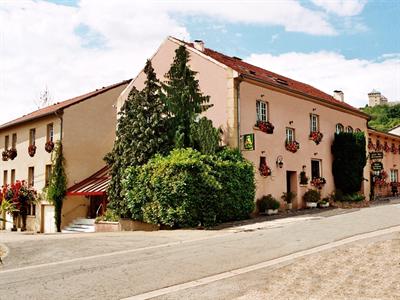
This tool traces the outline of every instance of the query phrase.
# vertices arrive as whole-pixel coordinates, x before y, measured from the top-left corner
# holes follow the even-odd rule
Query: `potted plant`
[[[35,155],[36,151],[36,146],[34,145],[29,145],[28,149],[28,153],[30,157],[33,157]]]
[[[262,197],[258,199],[257,200],[257,206],[259,213],[266,213],[269,215],[277,214],[280,206],[280,202],[274,198],[271,194],[269,194],[267,195]]]
[[[3,161],[7,161],[9,159],[8,155],[8,151],[6,150],[5,149],[2,153],[2,159]]]
[[[313,208],[317,207],[317,203],[319,202],[321,198],[320,193],[316,190],[310,189],[303,195],[303,199],[306,203],[306,207],[309,208]]]
[[[17,150],[14,148],[12,148],[7,151],[8,153],[8,158],[10,158],[12,160],[16,158],[17,156]]]
[[[261,175],[265,177],[270,176],[272,173],[271,168],[267,166],[267,164],[265,163],[263,164],[261,164],[259,168],[260,175]]]
[[[119,216],[113,211],[109,209],[108,208],[104,214],[105,215],[99,216],[97,217],[95,221],[95,228],[96,232],[111,232],[120,231]]]
[[[316,187],[318,189],[322,189],[322,188],[326,183],[326,179],[322,177],[314,177],[311,181],[311,185]]]
[[[299,148],[299,143],[295,141],[290,142],[286,140],[285,145],[286,150],[287,150],[293,153],[296,153],[297,151],[300,147]]]
[[[255,126],[259,128],[260,130],[261,131],[270,134],[272,134],[274,130],[274,127],[271,122],[258,120]]]
[[[321,208],[325,208],[329,207],[330,203],[329,205],[329,197],[326,197],[322,199],[318,202],[318,206]]]
[[[54,142],[50,140],[46,142],[45,145],[45,151],[49,153],[51,153],[54,148]]]
[[[311,132],[309,138],[314,141],[317,146],[322,140],[323,136],[323,134],[322,133],[318,131],[313,131],[315,132]]]
[[[296,193],[290,191],[288,192],[284,192],[281,197],[281,199],[285,201],[287,205],[287,207],[290,211],[292,208],[292,202],[295,197],[296,197]]]

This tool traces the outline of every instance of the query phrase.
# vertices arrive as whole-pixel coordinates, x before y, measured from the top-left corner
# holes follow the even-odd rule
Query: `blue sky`
[[[47,87],[54,103],[103,86],[134,77],[167,36],[172,35],[185,40],[203,39],[208,47],[235,56],[272,71],[310,84],[328,93],[336,89],[344,90],[346,101],[355,106],[364,106],[367,101],[367,93],[374,89],[381,91],[389,100],[400,101],[400,34],[396,31],[400,26],[400,1],[336,0],[310,0],[306,1],[288,0],[277,1],[257,0],[110,0],[26,0],[22,1],[2,0],[0,7],[0,56],[3,62],[0,66],[0,102],[4,104],[11,101],[14,105],[5,108],[5,113],[0,114],[0,123],[35,109],[41,92]],[[29,83],[21,90],[20,81]]]

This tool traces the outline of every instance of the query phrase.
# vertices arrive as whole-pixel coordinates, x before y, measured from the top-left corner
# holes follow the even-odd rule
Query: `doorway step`
[[[95,232],[95,219],[91,219],[79,218],[77,219],[76,219],[66,227],[62,230],[62,233],[88,233]]]

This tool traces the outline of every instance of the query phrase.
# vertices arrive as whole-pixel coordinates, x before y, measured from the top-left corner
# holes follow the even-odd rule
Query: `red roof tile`
[[[238,58],[232,57],[226,55],[208,48],[205,48],[203,53],[215,60],[231,68],[239,73],[239,74],[244,75],[249,78],[253,78],[279,87],[309,95],[326,101],[327,102],[359,114],[366,118],[370,117],[358,109],[344,102],[337,100],[332,96],[312,86],[292,79],[247,63]],[[193,43],[184,43],[188,46],[194,48]]]
[[[40,109],[32,112],[28,114],[16,119],[0,125],[0,130],[2,130],[18,124],[33,120],[39,118],[52,114],[58,111],[79,103],[110,90],[111,89],[118,87],[124,84],[127,84],[132,80],[130,79],[99,89],[74,98],[57,103]]]

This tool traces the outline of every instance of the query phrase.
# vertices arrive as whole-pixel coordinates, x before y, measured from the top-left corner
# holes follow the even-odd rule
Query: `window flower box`
[[[397,154],[398,152],[398,150],[396,146],[394,145],[396,144],[392,144],[391,148],[391,152],[394,154]]]
[[[270,122],[266,121],[260,121],[260,120],[256,122],[255,126],[259,128],[259,130],[268,134],[272,134],[274,130],[274,126]]]
[[[285,146],[286,150],[287,150],[293,153],[296,153],[297,151],[300,147],[298,142],[294,141],[290,142],[286,141],[285,144]]]
[[[310,133],[309,138],[314,141],[317,146],[322,140],[323,136],[323,134],[322,133],[318,131],[315,131]]]
[[[2,160],[4,161],[8,161],[9,157],[8,156],[8,151],[6,150],[2,152]]]
[[[12,160],[16,158],[17,156],[17,150],[14,148],[10,148],[12,149],[7,150],[8,156],[8,158]]]
[[[36,148],[38,148],[34,145],[29,145],[28,149],[28,153],[30,157],[33,157],[34,156],[36,152]]]
[[[316,177],[311,180],[311,185],[317,188],[318,189],[322,189],[322,188],[326,183],[326,179],[322,177]]]
[[[45,145],[45,151],[49,153],[51,153],[53,151],[54,147],[54,142],[50,140],[46,142]]]
[[[385,142],[383,148],[383,149],[386,153],[390,151],[391,150],[388,144],[386,143],[388,142]]]

